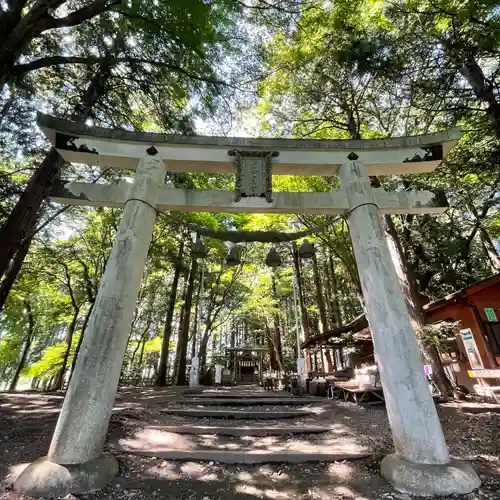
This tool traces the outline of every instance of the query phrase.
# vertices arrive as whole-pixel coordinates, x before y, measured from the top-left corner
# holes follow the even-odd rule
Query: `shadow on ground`
[[[329,446],[334,446],[336,439],[355,438],[375,451],[374,458],[357,462],[333,463],[249,465],[224,465],[213,462],[196,463],[192,462],[165,461],[154,457],[141,457],[117,452],[121,467],[120,475],[103,491],[81,497],[86,500],[150,499],[205,500],[247,500],[259,498],[277,500],[339,500],[350,499],[387,500],[392,491],[378,473],[380,456],[391,451],[392,445],[385,408],[361,408],[349,403],[327,403],[318,405],[319,411],[307,420],[308,425],[330,425],[331,431],[327,435],[308,437],[308,441],[327,440]],[[46,454],[62,402],[62,394],[24,393],[0,394],[0,480],[8,480],[14,465],[32,461]],[[471,459],[484,481],[483,490],[469,497],[478,500],[497,499],[500,488],[500,462],[498,456],[500,448],[500,415],[492,413],[474,415],[464,413],[453,407],[442,407],[439,412],[444,431],[452,453],[458,457]],[[132,437],[147,425],[183,424],[200,425],[221,425],[221,422],[198,419],[185,419],[162,415],[161,410],[181,394],[182,390],[122,389],[119,393],[110,427],[110,442],[125,437]],[[185,445],[215,445],[227,450],[225,439],[205,435],[180,437]],[[286,439],[272,437],[268,438],[249,438],[250,443],[241,440],[242,445],[262,448],[287,446]],[[21,500],[19,496],[5,490],[0,496],[0,500]],[[291,421],[289,425],[298,426],[307,423],[303,421]],[[296,440],[306,439],[299,435]]]
[[[152,498],[156,495],[168,493],[167,498],[186,499],[190,498],[203,500],[203,498],[231,500],[265,498],[276,500],[284,499],[307,498],[372,498],[375,493],[379,496],[391,490],[376,471],[376,466],[373,462],[294,465],[229,466],[213,463],[173,462],[150,459],[131,460],[130,457],[122,457],[122,472],[112,486],[101,492],[87,497],[94,499],[114,498],[120,490],[124,496],[133,492],[140,497]]]

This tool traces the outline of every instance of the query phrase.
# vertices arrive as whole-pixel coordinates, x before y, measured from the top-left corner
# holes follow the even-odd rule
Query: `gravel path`
[[[348,499],[371,500],[407,500],[418,498],[394,493],[377,473],[381,456],[391,451],[391,437],[384,407],[361,408],[344,402],[314,404],[316,415],[284,422],[186,418],[162,414],[161,410],[169,405],[168,400],[179,396],[179,392],[126,390],[120,393],[110,427],[109,437],[110,443],[122,436],[127,436],[146,424],[191,425],[262,425],[266,427],[274,425],[330,425],[333,431],[320,435],[297,436],[296,439],[314,442],[319,439],[354,438],[374,450],[372,459],[350,463],[289,464],[232,466],[212,463],[174,462],[117,453],[121,468],[119,476],[104,491],[79,497],[83,500],[164,499],[191,500],[254,500],[258,498],[277,500],[341,500]],[[46,453],[62,399],[61,395],[23,394],[0,394],[0,478],[7,487],[12,466],[38,458]],[[467,414],[447,405],[438,409],[448,444],[453,455],[471,460],[485,483],[478,492],[460,498],[464,500],[487,500],[500,499],[500,413]],[[0,500],[18,500],[24,498],[5,489],[0,494]]]

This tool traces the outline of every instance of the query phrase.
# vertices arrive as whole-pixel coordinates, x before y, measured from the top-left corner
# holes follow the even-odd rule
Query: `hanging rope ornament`
[[[265,262],[266,265],[273,268],[281,266],[282,264],[281,256],[280,255],[274,247],[271,247],[266,257]]]
[[[302,243],[298,249],[299,256],[303,259],[308,259],[312,258],[315,252],[315,250],[314,245],[310,243],[306,238]]]
[[[230,246],[230,248],[226,257],[226,264],[229,266],[236,266],[240,264],[241,262],[240,253],[240,249],[238,245],[234,244]]]
[[[201,237],[202,236],[197,235],[196,240],[192,248],[191,253],[191,257],[194,259],[201,259],[205,258],[208,254],[208,251]]]
[[[338,220],[338,217],[329,217],[327,222],[303,231],[288,233],[277,231],[238,231],[234,230],[224,231],[215,230],[192,223],[182,223],[185,227],[203,236],[230,242],[235,243],[259,242],[264,243],[281,243],[294,241],[319,232],[324,232],[334,223]]]

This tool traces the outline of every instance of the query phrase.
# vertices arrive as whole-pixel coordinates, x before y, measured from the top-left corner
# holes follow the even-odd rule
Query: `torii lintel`
[[[66,161],[108,167],[135,169],[146,148],[154,146],[169,172],[234,173],[234,150],[280,152],[272,161],[272,175],[308,175],[331,176],[336,175],[339,167],[351,153],[366,165],[369,176],[432,172],[461,137],[459,129],[451,129],[433,134],[385,139],[339,140],[319,140],[194,136],[168,135],[89,126],[39,113],[37,117],[38,124],[52,144]]]

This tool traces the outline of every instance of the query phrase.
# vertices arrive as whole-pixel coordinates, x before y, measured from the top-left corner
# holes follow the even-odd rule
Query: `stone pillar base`
[[[32,463],[18,476],[13,485],[14,492],[33,497],[61,497],[71,494],[82,494],[103,489],[118,473],[118,461],[111,455],[104,455],[96,459],[82,464],[61,465],[50,461],[44,457]]]
[[[480,487],[481,481],[471,465],[467,462],[452,460],[447,464],[427,464],[415,463],[392,454],[383,458],[381,465],[381,474],[397,491],[414,495],[425,496],[445,496],[453,494],[467,494]]]

